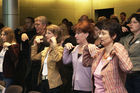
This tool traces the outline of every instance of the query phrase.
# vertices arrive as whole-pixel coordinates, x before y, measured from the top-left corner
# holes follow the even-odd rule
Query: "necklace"
[[[106,59],[111,55],[104,53],[103,58]]]

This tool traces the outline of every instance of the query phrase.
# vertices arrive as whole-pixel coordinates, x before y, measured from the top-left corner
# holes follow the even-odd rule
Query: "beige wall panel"
[[[127,17],[129,16],[139,8],[140,4],[140,0],[19,0],[19,6],[20,4],[19,10],[20,24],[23,24],[24,22],[24,18],[28,16],[36,17],[42,15],[46,16],[52,23],[59,24],[63,18],[67,18],[68,19],[74,23],[76,23],[79,17],[84,14],[88,15],[90,17],[95,18],[94,14],[94,10],[97,9],[114,8],[114,10],[115,14],[119,16],[120,12],[124,11],[125,12],[127,13]],[[0,0],[0,21],[2,21],[2,0]]]
[[[46,16],[48,19],[50,21],[55,24],[59,24],[63,18],[66,18],[74,23],[76,23],[78,19],[82,14],[86,14],[89,15],[90,13],[90,9],[92,7],[88,5],[90,5],[90,0],[20,0],[20,20],[24,20],[25,17],[30,16],[36,17],[42,15]],[[19,22],[22,24],[23,24],[23,21]]]
[[[0,0],[0,22],[2,22],[2,0]]]

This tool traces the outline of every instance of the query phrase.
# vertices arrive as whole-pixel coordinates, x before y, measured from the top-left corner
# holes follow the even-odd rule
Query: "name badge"
[[[106,59],[108,60],[112,60],[112,57],[110,56]]]
[[[140,41],[136,41],[135,43],[137,44],[140,43]]]

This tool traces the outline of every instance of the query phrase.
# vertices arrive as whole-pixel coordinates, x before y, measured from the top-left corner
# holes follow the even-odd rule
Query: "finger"
[[[69,49],[70,50],[74,47],[70,46]]]
[[[68,50],[72,49],[71,48],[70,44],[69,46],[68,44]]]
[[[40,40],[40,42],[43,42],[43,40]]]
[[[27,40],[29,40],[29,37],[27,37]]]
[[[66,49],[69,49],[67,44],[65,44]]]

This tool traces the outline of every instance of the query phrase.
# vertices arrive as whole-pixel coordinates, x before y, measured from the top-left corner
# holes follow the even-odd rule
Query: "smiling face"
[[[109,31],[103,29],[102,31],[101,29],[101,32],[99,36],[100,40],[101,38],[101,43],[103,46],[107,46],[115,41],[114,40],[115,37],[111,37],[109,33]]]
[[[130,26],[129,26],[132,33],[138,33],[136,32],[140,31],[140,23],[136,20],[137,19],[133,17],[130,22]]]
[[[43,35],[44,31],[44,30],[46,27],[46,25],[44,23],[43,25],[41,21],[35,21],[35,25],[36,31],[39,35]]]
[[[47,30],[45,35],[47,42],[51,43],[51,39],[54,35],[55,36],[51,31]]]

